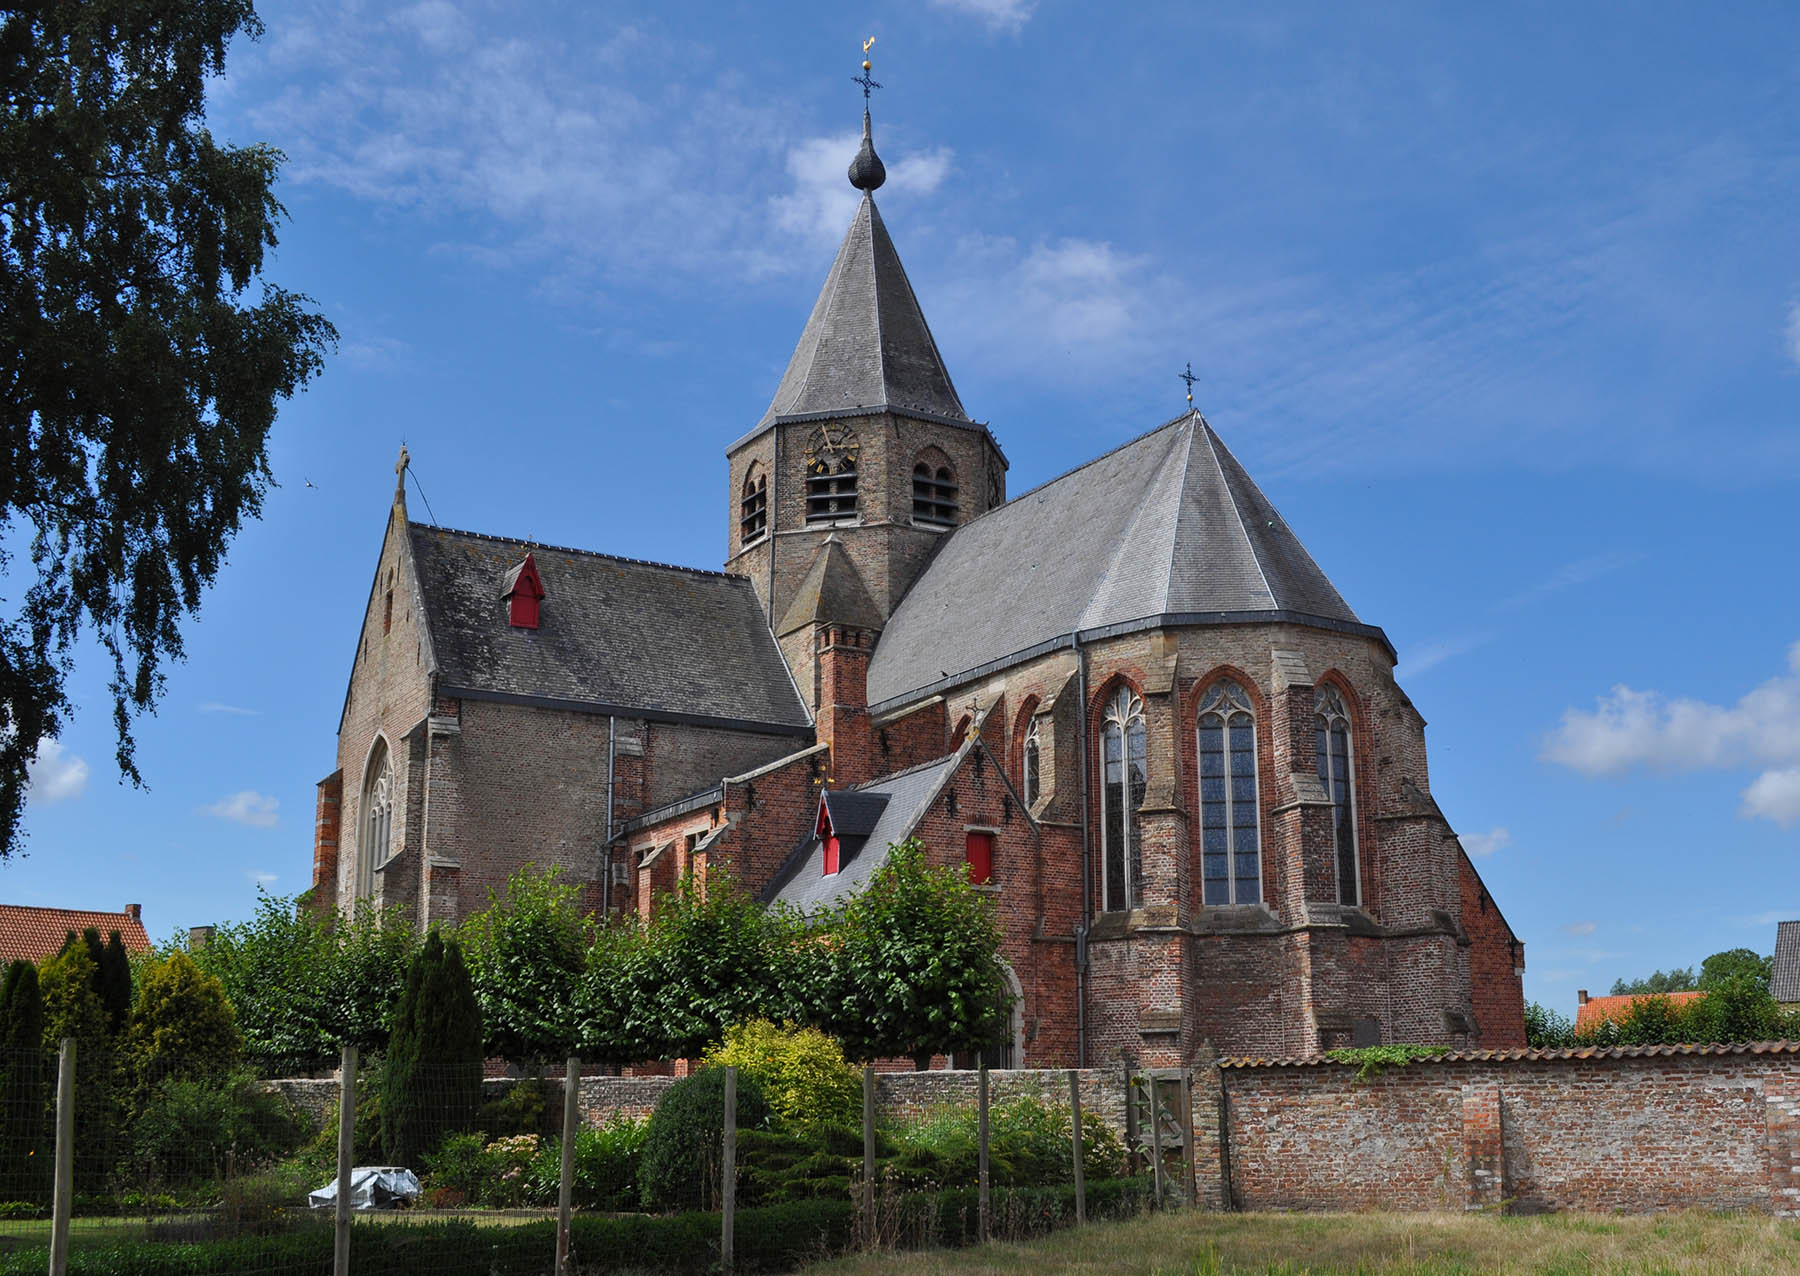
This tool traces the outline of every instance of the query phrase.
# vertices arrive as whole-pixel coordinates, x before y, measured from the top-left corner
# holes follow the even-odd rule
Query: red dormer
[[[828,808],[822,794],[814,833],[823,841],[823,875],[835,875],[840,869],[840,841],[832,826]]]
[[[539,624],[539,605],[545,594],[533,555],[528,552],[523,561],[509,572],[503,597],[509,603],[509,624],[514,627],[536,629]]]

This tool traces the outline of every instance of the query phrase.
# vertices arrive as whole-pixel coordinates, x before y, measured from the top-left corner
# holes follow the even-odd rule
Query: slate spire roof
[[[784,636],[808,624],[833,622],[869,630],[880,630],[884,622],[845,546],[833,532],[821,546],[775,631]]]
[[[866,114],[863,148],[851,165],[851,182],[865,192],[776,393],[757,429],[778,419],[886,410],[973,425],[962,405],[871,193],[885,172],[872,147]]]
[[[883,706],[1066,643],[1072,634],[1092,637],[1155,625],[1284,620],[1386,639],[1382,631],[1359,620],[1281,517],[1201,414],[1193,411],[951,531],[889,620],[868,667],[869,704]]]

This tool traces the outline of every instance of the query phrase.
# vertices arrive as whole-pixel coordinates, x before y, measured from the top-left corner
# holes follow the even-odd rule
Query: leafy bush
[[[1323,1057],[1333,1062],[1358,1066],[1356,1080],[1360,1082],[1371,1080],[1387,1069],[1404,1067],[1416,1061],[1437,1058],[1449,1053],[1449,1046],[1391,1043],[1371,1046],[1339,1048],[1325,1051]]]
[[[551,1098],[552,1088],[538,1078],[515,1081],[482,1105],[476,1124],[490,1139],[525,1134],[548,1135],[557,1128],[556,1122],[560,1115],[560,1103],[552,1104]]]
[[[187,954],[175,950],[164,959],[143,965],[124,1045],[136,1096],[141,1103],[147,1092],[163,1080],[229,1072],[243,1043],[221,981],[204,973]]]
[[[1671,1044],[1720,1044],[1793,1038],[1800,1033],[1800,1014],[1783,1011],[1754,970],[1723,976],[1701,996],[1679,1003],[1661,994],[1639,995],[1621,1020],[1606,1020],[1588,1031],[1574,1036],[1571,1044],[1599,1046]]]
[[[723,1123],[725,1070],[709,1067],[672,1085],[662,1096],[648,1122],[640,1170],[641,1199],[645,1207],[661,1211],[710,1205],[717,1200]],[[770,1113],[760,1082],[752,1075],[740,1074],[737,1081],[736,1106],[737,1129],[746,1130],[764,1126]]]
[[[754,1020],[727,1028],[724,1040],[705,1055],[706,1066],[737,1066],[743,1075],[755,1075],[762,1085],[771,1113],[780,1119],[801,1124],[826,1123],[855,1124],[861,1117],[861,1083],[858,1074],[846,1061],[840,1043],[815,1028],[776,1025],[766,1020]]]
[[[228,1153],[235,1149],[237,1168],[247,1170],[272,1163],[295,1152],[312,1132],[308,1120],[280,1095],[263,1089],[252,1075],[242,1071],[220,1079],[191,1079],[175,1076],[162,1081],[148,1095],[134,1125],[133,1147],[138,1162],[160,1182],[187,1183],[217,1177],[224,1172]]]
[[[575,1141],[572,1201],[578,1209],[617,1211],[637,1209],[642,1197],[638,1177],[649,1122],[625,1117],[615,1112],[603,1126],[579,1128]],[[532,1198],[547,1206],[557,1201],[560,1187],[561,1139],[545,1141],[529,1170]]]
[[[1552,1008],[1545,1007],[1534,1001],[1525,1006],[1526,1039],[1528,1047],[1536,1049],[1560,1049],[1575,1045],[1575,1032],[1573,1022]]]
[[[990,1110],[990,1173],[994,1184],[1020,1187],[1054,1185],[1072,1181],[1070,1120],[1067,1110],[1030,1095],[995,1104]],[[979,1161],[977,1114],[968,1108],[944,1108],[894,1133],[900,1150],[884,1174],[900,1188],[911,1190],[972,1185],[977,1182]],[[1122,1172],[1125,1156],[1123,1145],[1098,1114],[1083,1112],[1083,1177],[1095,1180],[1110,1178]]]
[[[516,1062],[566,1058],[579,1039],[577,996],[590,929],[577,912],[578,887],[562,881],[559,867],[540,872],[528,863],[510,877],[503,896],[490,891],[487,907],[465,919],[458,933],[474,991],[481,1008],[485,1047],[493,1053]]]

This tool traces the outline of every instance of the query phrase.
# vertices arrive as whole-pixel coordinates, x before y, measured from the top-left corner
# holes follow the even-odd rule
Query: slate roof
[[[1641,998],[1662,995],[1670,1002],[1678,1005],[1706,995],[1702,991],[1690,990],[1659,994],[1645,994],[1592,997],[1579,1006],[1575,1027],[1576,1033],[1590,1033],[1607,1021],[1622,1022],[1630,1015],[1633,1004]]]
[[[864,195],[759,430],[777,419],[816,414],[844,415],[859,411],[892,410],[956,422],[969,422],[894,246],[871,195]]]
[[[1245,620],[1284,619],[1370,635],[1387,645],[1383,631],[1360,622],[1279,514],[1203,417],[1193,411],[953,530],[890,618],[868,668],[870,705],[880,707],[1058,644],[1074,633],[1091,634],[1168,617],[1164,623],[1226,623]]]
[[[762,893],[763,902],[784,902],[808,913],[829,910],[864,888],[887,858],[892,845],[906,840],[972,744],[951,755],[859,786],[828,793],[826,801],[840,839],[839,873],[826,877],[818,837],[809,837],[789,858]],[[850,828],[867,829],[855,846],[846,844]]]
[[[1776,943],[1771,968],[1770,988],[1775,1001],[1785,1004],[1800,1003],[1800,920],[1778,922]]]
[[[847,550],[834,532],[821,546],[777,627],[777,633],[785,635],[808,624],[834,622],[869,630],[880,630],[884,622]]]
[[[127,953],[149,952],[151,943],[135,907],[117,912],[10,905],[0,905],[0,961],[27,960],[35,963],[59,952],[70,930],[79,935],[88,927],[94,928],[104,941],[116,930]]]
[[[614,709],[682,720],[696,718],[803,733],[810,723],[748,579],[412,523],[409,541],[443,693],[484,695],[605,711]],[[538,629],[512,628],[502,598],[510,573],[531,551],[545,592]]]

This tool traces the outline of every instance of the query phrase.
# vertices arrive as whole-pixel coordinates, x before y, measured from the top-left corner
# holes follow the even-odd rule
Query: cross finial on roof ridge
[[[395,505],[404,509],[405,502],[404,489],[406,472],[410,464],[410,455],[403,440],[395,466],[396,478]]]

